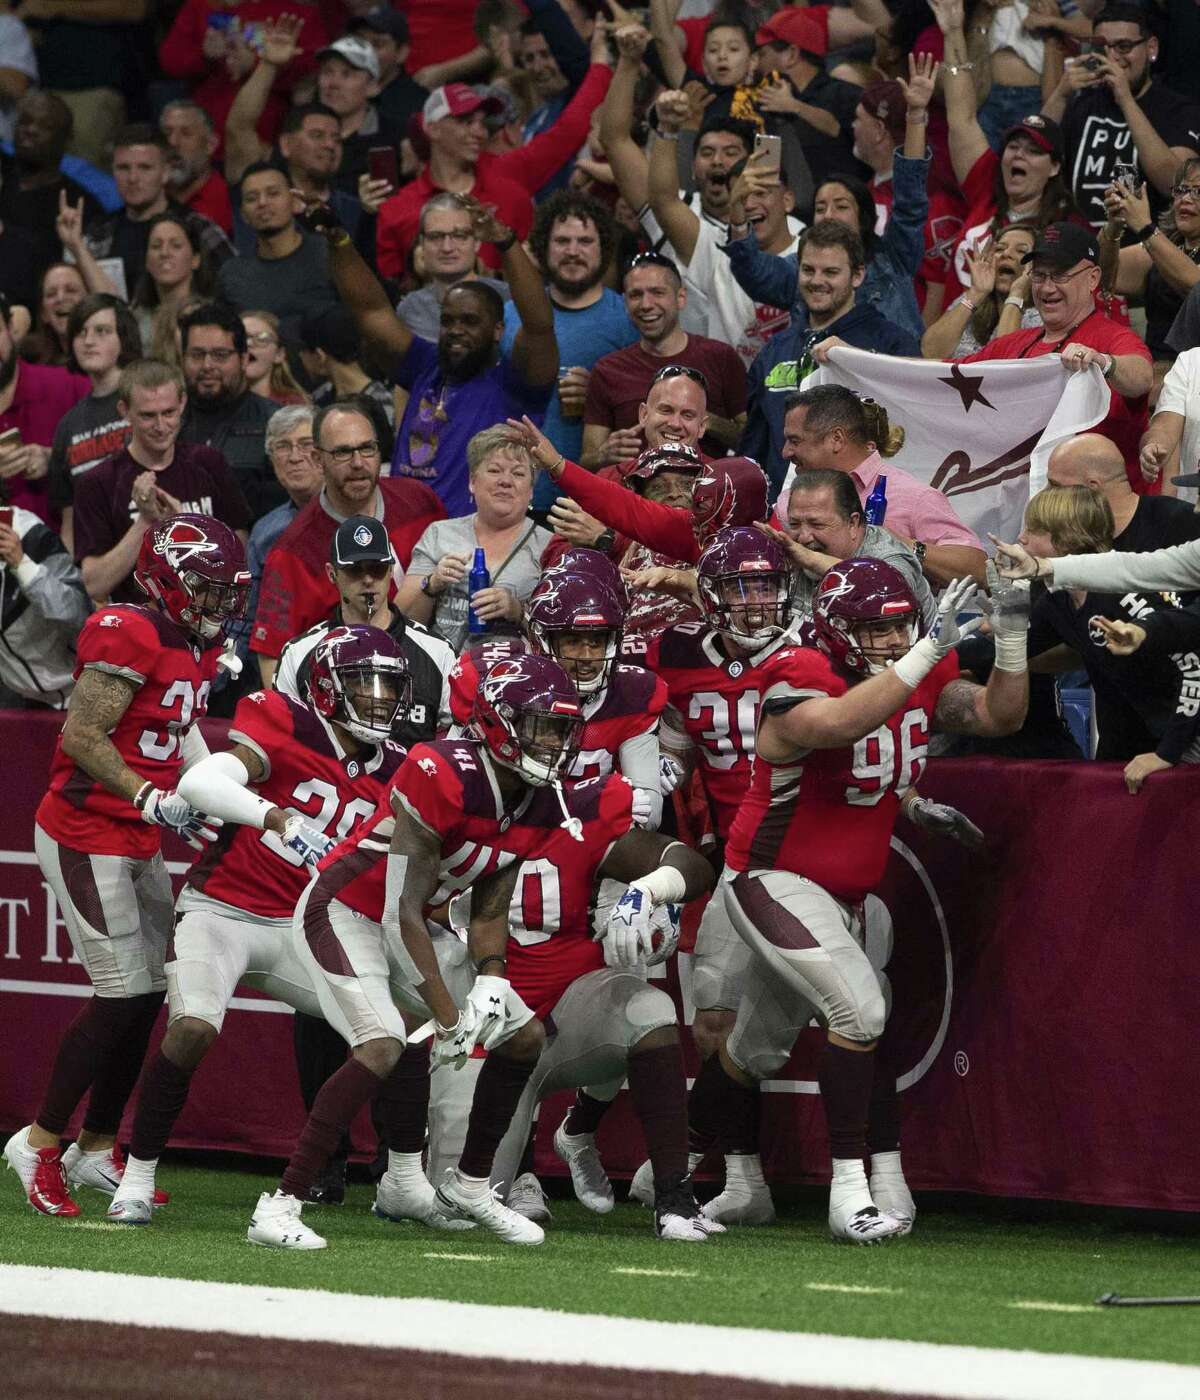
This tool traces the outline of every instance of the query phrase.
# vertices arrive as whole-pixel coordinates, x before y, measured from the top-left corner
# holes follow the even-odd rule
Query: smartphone
[[[1113,183],[1121,186],[1130,194],[1135,193],[1141,183],[1137,166],[1129,163],[1117,163],[1113,170]]]
[[[15,426],[0,433],[0,451],[10,451],[20,448],[24,445],[20,429]]]
[[[369,178],[373,181],[386,181],[394,190],[399,184],[398,160],[395,148],[391,146],[370,147],[367,153]]]
[[[760,133],[755,135],[753,152],[756,157],[763,153],[761,158],[755,161],[755,170],[759,173],[778,176],[781,168],[782,146],[782,137],[775,135],[767,135]]]
[[[13,508],[9,506],[0,507],[0,525],[11,529],[13,524]]]

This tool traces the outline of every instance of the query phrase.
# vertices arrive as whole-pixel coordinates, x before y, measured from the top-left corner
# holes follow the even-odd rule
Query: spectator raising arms
[[[964,255],[971,280],[968,289],[927,328],[920,345],[925,358],[957,358],[973,353],[997,337],[1025,327],[1039,327],[1042,317],[1030,303],[1032,294],[1030,275],[1023,261],[1035,245],[1036,231],[1033,225],[1012,224]]]

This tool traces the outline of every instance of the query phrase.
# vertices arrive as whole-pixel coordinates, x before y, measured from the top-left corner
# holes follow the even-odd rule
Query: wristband
[[[1158,231],[1157,225],[1152,222],[1145,225],[1142,229],[1134,231],[1133,240],[1135,244],[1144,244],[1152,235]]]
[[[906,112],[906,121],[911,123],[924,124],[928,122],[929,116],[927,109],[908,109]]]
[[[686,896],[686,879],[682,872],[671,866],[660,866],[647,875],[632,882],[630,888],[638,889],[647,895],[654,907],[666,903],[683,903]]]
[[[133,802],[135,809],[141,812],[148,797],[154,786],[153,781],[146,781],[139,789],[134,797]]]
[[[679,142],[682,133],[678,131],[665,131],[658,127],[655,132],[657,139],[665,141],[670,141]]]
[[[1108,364],[1102,372],[1103,378],[1110,381],[1116,369],[1116,357],[1110,353],[1108,355]]]
[[[1027,633],[1024,629],[1015,634],[1007,634],[994,628],[993,633],[994,655],[994,669],[1012,673],[1021,673],[1027,670]]]
[[[1014,306],[1023,313],[1025,306],[1023,298],[1011,295],[1006,297],[1004,305],[1009,306]]]
[[[960,304],[965,306],[973,313],[977,308],[977,303],[971,301],[967,295],[963,294],[960,298]]]
[[[946,71],[954,77],[961,73],[970,73],[974,71],[976,65],[973,61],[963,62],[964,63],[946,65]]]
[[[504,965],[505,969],[507,968],[507,960],[505,956],[497,954],[493,954],[484,957],[474,964],[476,975],[482,975],[484,967],[493,962],[498,962]]]
[[[349,233],[344,229],[339,229],[337,233],[328,239],[328,243],[331,248],[338,248],[349,245],[352,241]]]
[[[910,690],[915,690],[937,665],[942,656],[935,642],[928,636],[919,640],[908,653],[893,664],[891,668],[894,675]]]

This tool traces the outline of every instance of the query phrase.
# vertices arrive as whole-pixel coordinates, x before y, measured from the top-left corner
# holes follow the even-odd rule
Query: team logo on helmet
[[[174,570],[181,571],[195,559],[216,554],[219,546],[196,526],[185,520],[175,518],[155,533],[153,547],[155,552],[163,556]]]

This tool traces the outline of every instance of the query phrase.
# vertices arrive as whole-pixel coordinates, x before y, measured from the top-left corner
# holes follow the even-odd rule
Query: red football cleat
[[[4,1155],[10,1167],[16,1171],[31,1206],[40,1213],[50,1216],[67,1218],[76,1217],[82,1213],[79,1206],[71,1197],[59,1149],[51,1147],[33,1149],[28,1146],[28,1128],[23,1128],[12,1136],[5,1145]]]

